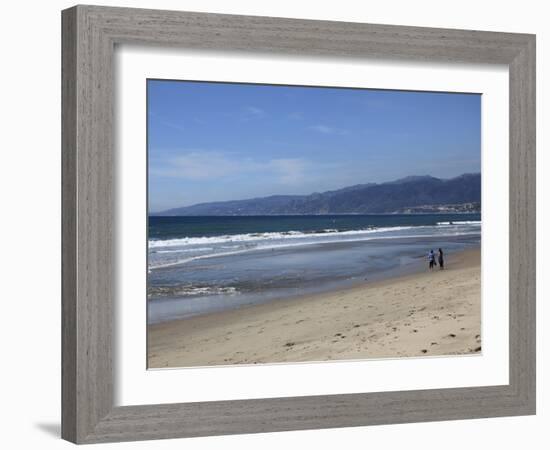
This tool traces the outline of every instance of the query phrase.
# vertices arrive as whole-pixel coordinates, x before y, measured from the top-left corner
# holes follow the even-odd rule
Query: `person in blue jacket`
[[[430,272],[434,267],[436,265],[435,258],[435,254],[433,250],[432,248],[428,254],[428,259]]]

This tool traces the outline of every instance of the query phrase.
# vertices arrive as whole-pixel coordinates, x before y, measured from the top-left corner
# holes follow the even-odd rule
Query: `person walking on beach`
[[[441,248],[439,248],[438,251],[438,261],[440,269],[441,270],[445,269],[444,268],[444,263],[443,252]]]
[[[432,248],[428,254],[428,258],[429,266],[430,271],[432,271],[434,267],[435,263],[435,255],[433,250]]]

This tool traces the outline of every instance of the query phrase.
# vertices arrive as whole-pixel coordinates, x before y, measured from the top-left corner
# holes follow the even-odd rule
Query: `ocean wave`
[[[154,250],[153,253],[165,254],[166,253],[179,253],[192,252],[207,251],[211,251],[214,249],[211,247],[195,247],[195,248],[188,249],[190,248],[184,249],[163,250]]]
[[[445,222],[437,222],[437,225],[481,225],[481,221],[447,221]]]
[[[157,263],[151,262],[149,263],[149,267],[151,270],[164,268],[181,265],[197,260],[214,258],[234,255],[249,252],[255,250],[260,250],[260,247],[254,247],[234,251],[226,252],[222,252],[200,255],[168,262],[161,262]]]
[[[342,239],[330,240],[320,240],[304,242],[290,243],[284,243],[261,245],[242,247],[233,251],[225,251],[199,255],[171,261],[164,261],[156,263],[150,261],[148,269],[152,270],[165,268],[182,265],[195,261],[236,255],[255,251],[270,250],[280,250],[292,247],[298,247],[310,245],[331,244],[346,242],[361,242],[365,241],[386,239],[423,238],[451,236],[470,236],[477,235],[477,232],[452,232],[454,233],[440,234],[400,235],[388,236],[373,236],[357,237],[353,239],[341,240]]]
[[[182,297],[200,296],[215,295],[235,295],[240,292],[234,286],[203,286],[181,285],[179,286],[159,286],[149,287],[148,292],[148,298],[161,297],[175,297],[173,296]]]
[[[250,242],[268,240],[305,239],[309,238],[333,236],[351,236],[361,234],[366,234],[406,230],[416,228],[426,227],[424,226],[398,226],[394,227],[388,227],[372,228],[353,230],[346,230],[342,231],[335,229],[327,229],[308,232],[294,231],[276,232],[252,233],[229,235],[194,237],[160,240],[150,240],[148,244],[149,248],[185,246],[211,244]]]

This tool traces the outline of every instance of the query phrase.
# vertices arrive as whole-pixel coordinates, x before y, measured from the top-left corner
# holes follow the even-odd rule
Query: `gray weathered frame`
[[[63,208],[62,285],[62,438],[78,443],[86,443],[263,432],[535,414],[535,35],[336,22],[88,6],[76,6],[62,12],[62,204]],[[113,243],[114,233],[113,53],[115,44],[144,44],[185,48],[362,58],[367,57],[494,64],[505,64],[509,66],[510,104],[510,224],[510,301],[509,384],[498,386],[227,401],[114,407],[112,358],[114,283]]]

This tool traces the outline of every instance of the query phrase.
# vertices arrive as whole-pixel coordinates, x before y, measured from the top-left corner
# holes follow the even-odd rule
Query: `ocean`
[[[479,246],[481,237],[481,214],[390,214],[383,215],[250,216],[212,217],[164,217],[150,216],[148,220],[148,322],[153,323],[188,317],[311,293],[323,292],[405,273],[426,259],[427,251],[441,247],[446,254]]]

